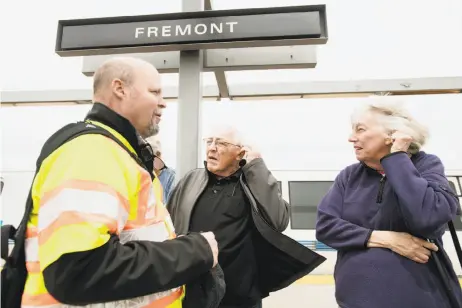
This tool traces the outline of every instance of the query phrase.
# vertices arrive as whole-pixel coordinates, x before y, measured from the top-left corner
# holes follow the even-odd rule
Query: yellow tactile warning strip
[[[295,282],[295,284],[308,285],[334,285],[334,279],[332,275],[308,275],[304,277]],[[460,282],[462,287],[462,278],[459,278],[459,282]]]
[[[296,284],[318,285],[332,285],[334,284],[334,280],[333,275],[307,275],[296,281]]]

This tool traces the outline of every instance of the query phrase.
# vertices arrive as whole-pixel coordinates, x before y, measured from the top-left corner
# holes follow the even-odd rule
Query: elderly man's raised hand
[[[245,152],[246,152],[244,157],[247,163],[251,162],[252,160],[257,158],[261,158],[261,153],[252,148],[248,146],[244,146]]]

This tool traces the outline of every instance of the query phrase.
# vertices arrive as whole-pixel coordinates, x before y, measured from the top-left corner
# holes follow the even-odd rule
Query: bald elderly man
[[[178,234],[188,234],[188,232],[213,231],[216,236],[219,248],[219,264],[223,269],[226,285],[226,293],[219,307],[226,308],[253,308],[261,307],[263,298],[275,291],[284,288],[299,278],[307,274],[324,261],[322,257],[282,234],[289,222],[289,205],[283,199],[276,180],[266,166],[260,154],[244,146],[240,133],[233,127],[222,126],[216,129],[213,134],[205,138],[206,154],[205,169],[192,170],[181,179],[172,192],[167,207],[172,216]]]
[[[177,238],[170,217],[154,187],[157,180],[152,174],[142,150],[145,145],[141,140],[157,134],[164,104],[160,76],[154,67],[146,62],[132,58],[113,58],[102,65],[94,74],[94,104],[85,120],[88,124],[101,127],[114,136],[143,161],[139,164],[117,143],[103,135],[91,134],[83,135],[71,140],[54,152],[44,161],[33,185],[33,213],[27,231],[26,253],[29,278],[26,283],[22,300],[22,307],[68,307],[72,305],[90,307],[163,307],[178,308],[183,306],[184,285],[208,273],[217,263],[218,248],[213,233],[193,233]]]

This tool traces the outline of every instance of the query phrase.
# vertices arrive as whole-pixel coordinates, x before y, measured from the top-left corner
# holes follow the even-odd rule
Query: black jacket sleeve
[[[45,269],[43,273],[46,287],[50,294],[62,303],[73,305],[84,305],[92,303],[99,303],[134,298],[170,289],[188,283],[211,269],[213,264],[213,257],[211,249],[206,239],[198,233],[188,235],[162,242],[134,241],[122,245],[114,234],[107,243],[100,247],[91,251],[77,252],[64,255]]]
[[[256,200],[263,216],[267,222],[271,224],[275,229],[282,232],[287,228],[289,221],[289,205],[282,197],[277,181],[268,169],[262,158],[256,158],[247,164],[242,168],[247,183],[253,196]]]

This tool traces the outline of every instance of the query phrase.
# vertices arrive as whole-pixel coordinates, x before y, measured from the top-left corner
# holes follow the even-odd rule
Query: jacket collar
[[[95,102],[92,108],[86,116],[85,120],[94,120],[110,127],[115,130],[127,140],[141,159],[150,175],[154,180],[153,165],[153,152],[149,145],[143,140],[134,127],[127,119],[101,103]]]
[[[360,163],[366,171],[372,174],[379,174],[380,176],[380,172],[379,171],[375,169],[370,167],[367,165],[362,161]],[[411,155],[410,159],[415,165],[416,160],[420,158],[421,157],[426,153],[422,151],[419,151],[418,153]]]
[[[139,156],[141,157],[141,149],[139,143],[139,138],[137,133],[135,129],[131,123],[127,119],[122,116],[101,103],[95,102],[84,120],[93,120],[99,122],[108,126],[115,130],[123,136],[130,144]]]

